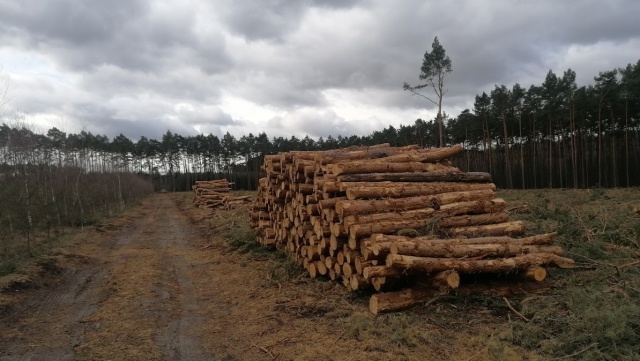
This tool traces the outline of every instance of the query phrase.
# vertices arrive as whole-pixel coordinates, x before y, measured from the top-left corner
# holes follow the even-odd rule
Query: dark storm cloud
[[[34,54],[52,64],[45,70],[25,71],[20,64],[14,66],[19,74],[10,74],[16,107],[27,112],[60,116],[113,135],[121,132],[132,136],[162,134],[169,128],[182,134],[267,131],[270,135],[307,134],[315,136],[364,134],[393,122],[413,122],[416,118],[431,116],[434,106],[426,100],[402,90],[403,82],[417,84],[423,55],[437,35],[453,62],[453,72],[446,77],[445,111],[453,116],[466,107],[472,107],[475,94],[491,91],[496,84],[529,86],[533,82],[540,84],[549,68],[561,75],[569,66],[578,73],[578,83],[590,81],[597,72],[623,66],[640,58],[640,28],[637,24],[640,2],[632,0],[586,1],[517,0],[440,2],[415,0],[397,1],[282,0],[156,1],[143,0],[87,1],[57,0],[0,0],[0,62],[13,59],[5,54],[17,53],[15,63]],[[371,110],[365,115],[339,107],[352,102],[355,109]],[[244,104],[264,112],[248,113],[237,104]],[[237,99],[235,106],[224,107],[229,98]]]
[[[134,71],[147,72],[171,71],[180,62],[184,65],[198,67],[210,74],[228,69],[230,62],[225,50],[224,38],[218,33],[208,33],[205,42],[194,31],[196,13],[187,4],[168,9],[142,0],[128,0],[106,1],[96,0],[84,1],[60,0],[48,1],[30,0],[19,2],[0,1],[0,32],[13,41],[20,39],[26,47],[32,47],[56,57],[60,65],[72,70],[89,71],[96,67],[107,64]]]
[[[298,28],[304,16],[310,7],[316,7],[332,9],[342,9],[354,6],[359,0],[342,1],[338,0],[318,0],[312,1],[290,0],[270,0],[264,1],[242,0],[222,0],[216,7],[216,11],[227,25],[230,31],[252,41],[260,40],[281,41],[288,35]]]

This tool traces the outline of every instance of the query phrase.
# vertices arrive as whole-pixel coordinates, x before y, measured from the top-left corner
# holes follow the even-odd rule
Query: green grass
[[[529,318],[531,322],[516,321],[511,323],[513,333],[511,342],[552,357],[565,357],[575,360],[640,360],[640,219],[632,211],[633,205],[640,205],[640,190],[636,189],[502,191],[501,196],[505,198],[510,208],[521,205],[528,205],[528,211],[517,214],[512,218],[526,220],[531,234],[553,231],[558,231],[557,243],[563,247],[567,257],[573,258],[577,263],[576,269],[568,271],[551,270],[551,281],[555,289],[545,296],[519,300],[521,312]]]

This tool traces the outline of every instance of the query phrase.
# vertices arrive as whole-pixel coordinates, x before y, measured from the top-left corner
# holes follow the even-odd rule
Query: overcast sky
[[[0,0],[0,88],[7,83],[10,102],[3,112],[5,118],[24,112],[25,121],[41,131],[53,126],[72,133],[83,129],[112,137],[122,132],[136,141],[141,135],[157,138],[168,129],[186,136],[204,133],[241,135],[265,131],[271,136],[313,136],[368,134],[389,125],[412,124],[417,118],[432,119],[436,114],[431,104],[402,90],[403,81],[416,85],[423,55],[436,35],[452,60],[453,71],[446,79],[445,111],[455,117],[462,110],[473,106],[474,95],[491,90],[495,84],[541,84],[549,68],[560,75],[569,67],[577,72],[578,85],[588,84],[599,71],[614,69],[640,60],[640,0],[569,0],[455,1],[261,0]]]

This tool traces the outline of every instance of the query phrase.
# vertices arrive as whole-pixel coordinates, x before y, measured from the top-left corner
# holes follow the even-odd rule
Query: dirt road
[[[0,291],[0,361],[77,360],[279,360],[408,360],[495,360],[496,349],[509,360],[538,360],[535,356],[502,342],[500,337],[510,337],[506,317],[493,315],[491,309],[467,301],[437,303],[405,313],[373,316],[368,311],[368,296],[349,293],[340,283],[310,279],[276,253],[260,250],[245,252],[231,248],[221,237],[221,230],[235,232],[246,219],[246,213],[241,210],[211,214],[210,210],[193,208],[190,193],[178,194],[157,194],[144,201],[142,205],[106,223],[80,232],[70,244],[42,262],[26,286]]]
[[[2,321],[2,331],[0,335],[0,360],[71,360],[75,359],[126,360],[204,360],[221,359],[203,347],[201,327],[204,316],[200,304],[204,302],[192,280],[200,278],[195,276],[206,260],[202,259],[200,251],[193,247],[198,234],[168,196],[160,195],[152,198],[142,207],[140,216],[128,225],[107,235],[87,233],[89,237],[103,237],[102,243],[89,239],[79,245],[76,253],[61,255],[68,263],[64,269],[50,268],[51,273],[62,272],[57,278],[53,288],[34,292],[29,302],[19,307]]]

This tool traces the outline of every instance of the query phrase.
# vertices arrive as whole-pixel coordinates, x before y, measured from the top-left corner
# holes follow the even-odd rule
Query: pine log
[[[497,273],[518,270],[524,270],[537,267],[544,265],[550,265],[562,268],[573,268],[574,264],[573,260],[561,257],[554,254],[540,253],[534,253],[508,258],[503,258],[482,260],[447,258],[439,258],[419,257],[395,254],[388,254],[386,261],[386,265],[398,268],[402,270],[417,271],[428,273],[434,273],[452,269],[462,273]]]
[[[464,151],[463,146],[459,144],[454,146],[428,149],[420,149],[418,150],[400,153],[383,159],[390,162],[438,162],[452,157]]]
[[[375,315],[382,313],[404,310],[437,297],[447,294],[448,292],[446,291],[430,289],[406,289],[400,291],[377,294],[371,296],[369,304],[370,311]]]
[[[468,245],[443,242],[428,242],[401,242],[391,243],[390,249],[390,253],[414,256],[419,257],[446,258],[457,258],[468,257],[472,258],[479,257],[512,257],[525,254],[538,253],[547,253],[562,256],[562,248],[558,246],[515,245],[507,244],[482,244]],[[387,243],[380,243],[386,246]]]
[[[459,202],[443,205],[436,211],[432,208],[422,208],[405,211],[401,211],[356,215],[351,215],[343,218],[344,225],[348,228],[350,225],[360,223],[369,223],[383,221],[418,219],[425,219],[449,217],[464,214],[473,214],[496,213],[502,211],[505,207],[504,199],[496,198],[488,201],[479,201]]]
[[[356,244],[358,239],[369,236],[375,233],[392,233],[402,229],[406,229],[423,228],[428,226],[428,222],[423,219],[411,219],[407,220],[403,220],[381,221],[373,223],[354,224],[349,227],[349,244]]]
[[[385,256],[390,253],[392,248],[393,242],[374,242],[371,246],[372,252],[374,256]]]
[[[489,189],[495,191],[495,184],[491,183],[445,183],[441,182],[427,183],[416,183],[410,186],[389,184],[385,182],[382,186],[378,183],[374,186],[346,187],[346,195],[349,200],[361,199],[384,198],[396,198],[411,197],[465,191]]]
[[[346,277],[350,277],[354,274],[352,265],[349,263],[345,262],[342,266],[342,274]]]
[[[405,173],[379,173],[357,174],[351,174],[341,175],[337,177],[338,182],[380,182],[384,181],[401,182],[459,182],[482,183],[491,183],[491,178],[490,174],[477,172],[458,173],[440,172],[428,172],[422,173],[409,172]]]
[[[450,173],[461,172],[458,168],[436,163],[407,162],[399,163],[391,163],[384,159],[377,161],[355,161],[343,163],[336,163],[331,168],[331,173],[337,176],[349,174],[387,173],[425,172],[446,172]]]
[[[350,278],[350,284],[351,290],[355,291],[366,288],[371,286],[371,282],[369,279],[365,279],[365,278],[358,274],[352,274]]]
[[[460,277],[458,273],[454,270],[445,270],[429,277],[426,281],[430,288],[445,290],[458,288],[460,283]]]
[[[483,236],[504,236],[506,235],[511,236],[524,234],[525,228],[524,221],[512,221],[496,224],[492,224],[479,226],[457,227],[447,229],[446,231],[449,235],[454,236],[478,237]]]
[[[374,234],[369,238],[373,246],[377,243],[394,243],[401,247],[407,247],[411,248],[416,247],[416,244],[420,244],[420,247],[433,247],[431,246],[445,243],[451,245],[469,245],[492,244],[505,244],[522,246],[535,245],[539,246],[552,244],[557,234],[556,232],[520,238],[519,239],[508,237],[490,237],[468,238],[442,239],[435,239],[431,237],[410,237],[390,235],[380,234]]]
[[[546,268],[538,267],[527,269],[526,272],[520,277],[526,280],[532,281],[541,282],[546,278],[547,274]]]
[[[473,215],[465,215],[439,218],[435,223],[437,227],[447,228],[454,227],[461,227],[494,224],[508,222],[510,216],[508,212],[502,212],[498,213],[492,213]]]
[[[379,200],[341,200],[336,203],[335,207],[337,213],[341,217],[358,214],[358,215],[383,212],[398,211],[417,209],[422,209],[426,206],[437,209],[444,205],[460,202],[490,200],[495,198],[495,191],[488,189],[483,190],[479,190],[456,192],[452,192],[433,195],[402,198],[395,198]]]
[[[392,267],[384,265],[374,266],[365,267],[362,273],[363,277],[368,279],[372,278],[381,277],[398,277],[408,274],[403,271],[397,268]]]
[[[327,275],[328,271],[328,269],[324,263],[324,262],[321,261],[317,261],[314,263],[317,270],[320,275]]]

